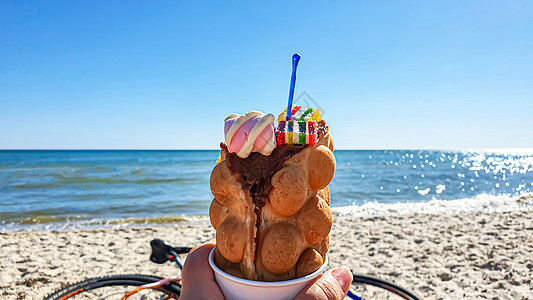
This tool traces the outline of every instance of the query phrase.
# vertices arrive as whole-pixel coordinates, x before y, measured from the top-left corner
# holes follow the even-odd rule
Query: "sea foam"
[[[375,217],[380,217],[415,214],[454,214],[484,212],[502,212],[520,210],[533,210],[533,195],[492,195],[484,193],[470,198],[466,198],[450,200],[442,200],[434,199],[427,202],[412,202],[386,203],[370,202],[360,205],[355,205],[339,207],[332,207],[333,214],[340,217],[352,217],[356,218]]]

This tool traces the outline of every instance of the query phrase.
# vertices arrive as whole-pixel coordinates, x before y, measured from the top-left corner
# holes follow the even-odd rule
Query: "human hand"
[[[224,296],[215,280],[214,274],[208,262],[208,257],[210,252],[215,246],[215,241],[210,241],[194,248],[190,252],[185,262],[183,270],[182,289],[180,300],[206,299],[223,300]],[[328,271],[310,284],[296,296],[295,300],[340,300],[344,299],[352,281],[352,275],[349,269],[345,267],[340,267]]]
[[[351,272],[347,267],[343,266],[328,271],[320,277],[310,284],[295,297],[295,300],[340,300],[344,299],[349,289],[353,279],[353,276]]]
[[[210,251],[215,247],[215,242],[213,240],[196,247],[190,251],[185,262],[182,274],[182,292],[179,298],[181,300],[195,300],[197,299],[224,300],[224,297],[218,285],[215,280],[214,274],[209,264],[208,259]]]

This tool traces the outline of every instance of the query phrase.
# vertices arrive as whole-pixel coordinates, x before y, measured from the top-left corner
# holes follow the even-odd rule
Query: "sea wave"
[[[122,229],[131,228],[180,225],[187,224],[193,225],[198,224],[209,224],[208,215],[179,215],[177,216],[160,216],[140,218],[127,218],[105,219],[101,218],[87,219],[80,219],[80,217],[68,217],[42,216],[27,218],[13,222],[4,222],[0,223],[0,233],[16,232],[39,231],[74,230],[81,230],[105,228]]]
[[[360,218],[383,217],[416,214],[460,214],[484,212],[503,212],[521,210],[533,210],[533,194],[515,195],[499,195],[481,194],[474,197],[451,200],[442,200],[434,199],[428,202],[409,202],[387,203],[369,202],[362,205],[354,205],[338,207],[332,207],[332,214],[338,218]],[[0,232],[38,231],[110,228],[117,229],[162,226],[168,226],[188,224],[209,224],[208,215],[179,215],[175,216],[169,215],[140,218],[116,218],[106,219],[102,218],[82,219],[78,216],[67,218],[42,215],[29,217],[18,221],[1,223]]]
[[[434,199],[427,202],[406,202],[388,203],[370,202],[360,205],[352,205],[332,208],[332,213],[337,216],[342,217],[362,218],[369,217],[383,217],[400,215],[419,214],[455,214],[485,212],[500,212],[520,210],[533,210],[533,195],[512,195],[508,194],[494,195],[483,193],[470,198],[466,198],[450,200],[444,200]]]

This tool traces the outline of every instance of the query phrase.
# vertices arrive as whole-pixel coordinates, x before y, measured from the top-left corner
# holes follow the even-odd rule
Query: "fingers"
[[[319,279],[315,281],[298,294],[295,299],[298,300],[342,300],[346,295],[350,287],[353,277],[349,269],[345,266],[333,269],[323,274]]]
[[[210,251],[216,246],[214,240],[205,243],[192,249],[189,253],[185,262],[183,270],[182,289],[182,293],[180,299],[223,299],[222,294],[215,280],[213,272],[209,264],[208,259]]]
[[[341,288],[343,292],[343,297],[346,295],[350,287],[353,280],[353,276],[350,270],[345,266],[344,266],[337,268],[333,269],[331,274],[335,279]]]
[[[186,279],[183,279],[184,284],[186,280],[193,280],[197,279],[202,278],[214,279],[214,275],[209,265],[208,261],[208,257],[210,252],[215,246],[215,241],[209,241],[192,249],[189,253],[185,262],[183,272],[188,274],[190,278]]]

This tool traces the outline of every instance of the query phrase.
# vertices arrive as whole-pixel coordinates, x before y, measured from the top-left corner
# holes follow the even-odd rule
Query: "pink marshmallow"
[[[270,123],[267,127],[266,126],[260,134],[255,142],[252,152],[259,152],[263,149],[264,149],[267,144],[273,139],[274,139],[275,129],[274,123]]]
[[[228,144],[228,149],[230,153],[235,153],[239,152],[245,143],[248,137],[248,135],[253,128],[260,120],[262,116],[257,116],[248,120],[243,124],[242,124],[234,135],[229,146]],[[226,121],[229,122],[234,119]]]

